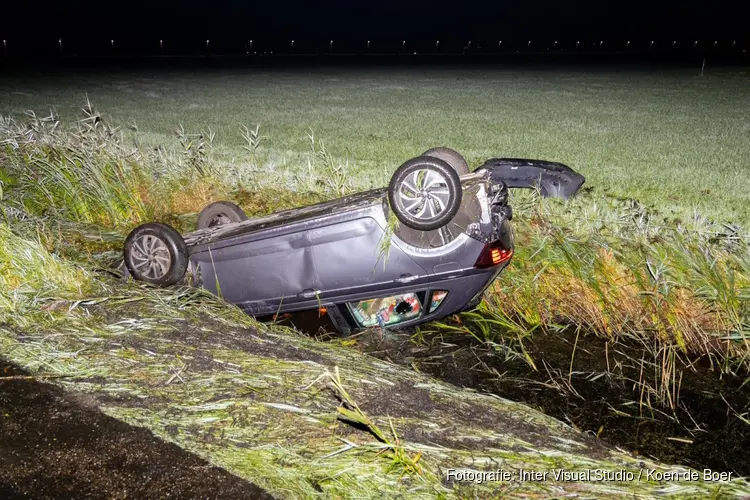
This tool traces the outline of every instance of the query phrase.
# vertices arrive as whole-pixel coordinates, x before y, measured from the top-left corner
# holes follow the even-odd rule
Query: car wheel
[[[444,147],[437,147],[428,150],[421,154],[423,156],[427,156],[437,158],[442,160],[449,164],[458,174],[459,176],[467,174],[470,172],[468,164],[462,155],[452,149]]]
[[[124,257],[125,263],[131,275],[137,280],[163,286],[174,284],[182,278],[186,272],[188,261],[188,250],[185,242],[179,232],[170,226],[162,223],[147,223],[137,227],[127,236],[124,247]]]
[[[391,208],[400,222],[413,229],[424,231],[434,230],[447,224],[456,214],[460,206],[462,197],[462,187],[457,173],[448,163],[438,158],[422,156],[407,161],[396,170],[389,185],[388,196]]]
[[[197,229],[203,229],[246,220],[249,218],[240,207],[233,203],[225,201],[220,201],[209,204],[201,211],[198,218]]]

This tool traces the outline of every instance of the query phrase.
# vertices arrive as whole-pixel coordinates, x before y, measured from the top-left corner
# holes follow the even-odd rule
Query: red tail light
[[[500,246],[499,242],[495,242],[484,247],[477,260],[474,266],[476,268],[487,268],[499,265],[510,260],[513,254],[513,250],[504,248]]]

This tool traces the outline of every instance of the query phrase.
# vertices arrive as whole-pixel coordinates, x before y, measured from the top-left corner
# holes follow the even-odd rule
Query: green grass
[[[164,289],[100,279],[80,266],[50,254],[38,240],[18,237],[5,223],[0,223],[0,262],[12,264],[0,268],[0,353],[40,378],[86,396],[106,414],[143,428],[255,483],[279,498],[448,498],[519,497],[561,495],[650,497],[669,493],[686,497],[746,494],[750,487],[744,479],[713,483],[683,480],[687,468],[662,464],[598,444],[572,428],[522,404],[461,389],[333,343],[319,342],[280,327],[263,327],[237,309],[198,289],[175,287]],[[447,484],[442,480],[448,468],[482,471],[503,469],[517,473],[520,469],[550,471],[549,480]],[[611,481],[569,482],[553,480],[551,470],[582,471],[595,468],[611,472],[626,471],[639,478],[643,468],[680,473],[669,481]]]
[[[512,193],[517,250],[511,266],[496,283],[479,311],[463,316],[464,326],[437,322],[427,328],[451,328],[476,335],[477,341],[514,338],[531,367],[535,365],[522,343],[533,331],[571,328],[611,339],[642,340],[647,360],[663,373],[660,384],[640,391],[664,406],[678,404],[674,358],[707,359],[723,373],[746,378],[750,364],[750,248],[746,229],[750,218],[744,175],[748,173],[748,118],[742,111],[750,93],[741,74],[699,78],[682,72],[667,75],[524,72],[397,71],[302,74],[281,72],[150,76],[68,77],[49,87],[38,82],[0,76],[0,113],[17,114],[30,106],[40,112],[53,103],[63,118],[0,120],[0,315],[1,352],[41,375],[107,375],[114,385],[102,390],[144,395],[179,371],[185,362],[173,352],[192,352],[190,344],[174,337],[183,325],[209,316],[214,322],[201,323],[216,359],[231,359],[254,379],[276,369],[300,388],[317,379],[328,381],[341,407],[326,401],[326,426],[342,416],[368,427],[372,441],[336,454],[322,480],[311,470],[311,446],[327,456],[341,447],[326,429],[307,426],[305,439],[273,427],[270,441],[285,441],[289,447],[261,443],[252,453],[199,442],[192,433],[170,436],[159,421],[187,429],[216,422],[212,397],[234,394],[247,378],[230,376],[209,393],[200,394],[209,374],[154,407],[104,406],[110,414],[153,430],[253,480],[266,474],[265,487],[288,496],[314,495],[314,485],[355,469],[354,476],[325,486],[332,497],[349,489],[360,473],[375,479],[362,485],[401,493],[416,476],[432,494],[444,493],[432,474],[443,456],[401,436],[411,421],[361,411],[363,394],[348,388],[364,375],[407,380],[413,376],[287,332],[274,339],[330,356],[326,367],[291,359],[274,366],[221,343],[246,337],[254,322],[199,290],[159,289],[117,284],[101,268],[118,260],[124,234],[143,220],[164,220],[184,231],[192,229],[198,209],[217,199],[234,200],[252,216],[341,196],[353,190],[385,185],[392,171],[404,160],[438,143],[459,149],[474,167],[488,155],[537,157],[565,162],[586,174],[588,190],[569,202],[541,199],[532,192]],[[281,387],[265,394],[273,404],[298,408],[310,402],[306,394]],[[96,347],[125,332],[146,351],[120,346],[105,352]],[[249,440],[245,423],[233,430],[229,413],[219,413],[223,428],[237,440]],[[120,135],[110,124],[124,125],[135,118],[139,126]],[[142,379],[125,383],[130,365],[138,366]],[[84,93],[114,121],[103,120],[85,100]],[[265,408],[252,403],[249,418],[268,417]],[[341,378],[327,369],[352,364]],[[84,382],[69,385],[76,390],[98,390]],[[461,461],[468,456],[456,450],[444,452]],[[166,411],[175,404],[186,411],[178,416]],[[411,479],[403,483],[394,467]],[[188,410],[193,402],[198,420]]]
[[[86,95],[120,125],[136,122],[144,141],[154,144],[175,144],[174,131],[181,123],[187,132],[214,131],[216,160],[225,164],[250,162],[239,126],[260,124],[266,161],[258,167],[276,175],[277,183],[295,183],[286,173],[305,171],[309,129],[323,139],[332,156],[349,159],[355,187],[381,186],[400,163],[435,145],[446,145],[460,150],[474,167],[490,156],[532,157],[560,161],[580,170],[596,192],[637,199],[671,217],[690,218],[694,210],[722,222],[750,223],[750,196],[746,187],[750,163],[750,88],[747,71],[708,72],[702,79],[696,70],[602,72],[594,70],[439,70],[435,69],[347,70],[329,68],[313,70],[248,69],[231,71],[161,72],[127,71],[90,75],[64,75],[54,78],[0,76],[0,114],[19,114],[28,108],[43,112],[53,105],[65,121],[75,117]]]

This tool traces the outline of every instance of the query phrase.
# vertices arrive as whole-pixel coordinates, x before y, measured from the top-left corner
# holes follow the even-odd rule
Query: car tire
[[[457,173],[459,176],[467,174],[470,172],[468,164],[464,157],[456,151],[452,149],[444,147],[438,147],[427,150],[421,156],[427,156],[437,158],[442,160],[449,164]]]
[[[235,204],[227,201],[219,201],[207,205],[200,213],[198,217],[197,228],[201,229],[248,220],[247,216],[241,208]]]
[[[182,279],[185,274],[188,263],[188,250],[185,242],[180,233],[170,226],[162,223],[148,223],[139,226],[132,230],[124,242],[124,256],[125,264],[131,276],[138,280],[161,286],[167,286],[173,284]]]
[[[393,175],[388,190],[388,197],[391,209],[401,223],[413,229],[424,231],[437,229],[445,225],[453,219],[460,207],[462,196],[462,189],[458,174],[448,163],[441,159],[427,156],[420,157],[409,160],[399,167]]]

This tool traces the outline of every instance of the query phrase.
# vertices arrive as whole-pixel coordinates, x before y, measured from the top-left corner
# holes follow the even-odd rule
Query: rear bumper
[[[493,183],[503,182],[510,188],[519,188],[538,189],[543,197],[558,197],[566,199],[576,194],[585,182],[585,177],[564,164],[540,160],[504,158],[488,159],[478,170],[484,169],[489,171]]]

